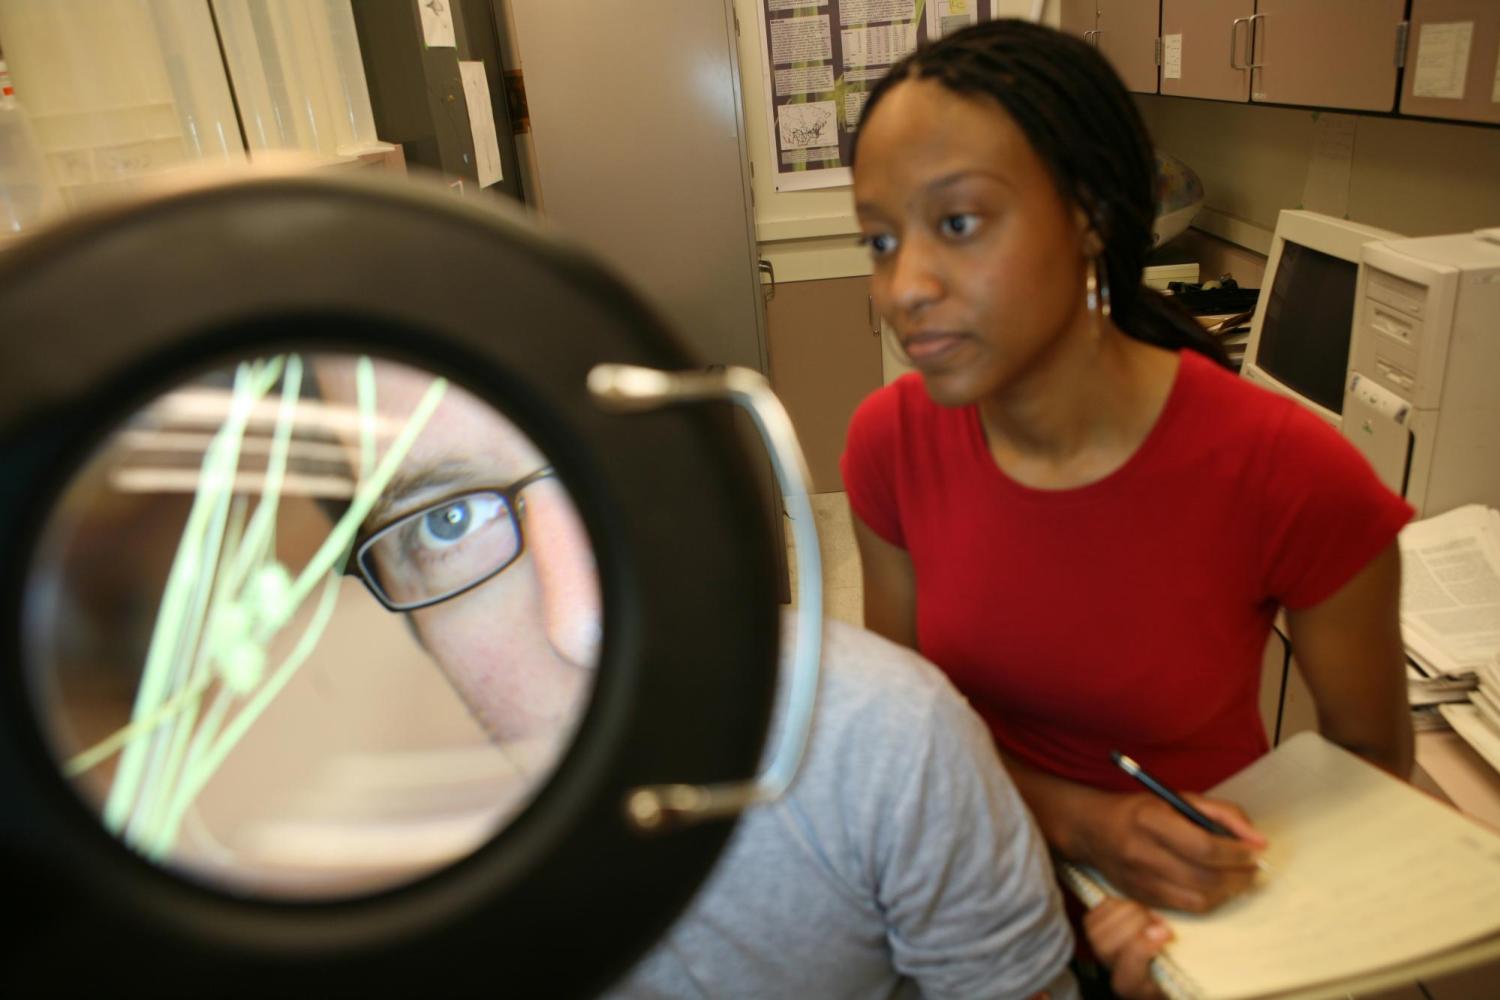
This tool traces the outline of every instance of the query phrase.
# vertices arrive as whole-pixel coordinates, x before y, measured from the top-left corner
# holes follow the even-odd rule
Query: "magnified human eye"
[[[419,518],[415,527],[415,542],[426,550],[440,550],[453,547],[491,523],[509,516],[508,510],[502,497],[497,494],[487,493],[467,496],[428,511]]]
[[[470,584],[509,563],[518,552],[519,538],[506,497],[498,492],[481,491],[454,498],[410,514],[395,531],[388,544],[379,546],[377,556],[388,585],[400,588],[400,580],[419,589],[423,598],[442,595]]]

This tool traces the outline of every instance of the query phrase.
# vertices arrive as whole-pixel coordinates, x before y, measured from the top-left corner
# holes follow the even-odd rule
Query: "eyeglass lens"
[[[372,539],[359,556],[363,567],[392,605],[422,604],[455,593],[497,572],[517,558],[521,547],[519,522],[506,497],[497,491],[478,491],[454,498],[413,513],[388,526]]]

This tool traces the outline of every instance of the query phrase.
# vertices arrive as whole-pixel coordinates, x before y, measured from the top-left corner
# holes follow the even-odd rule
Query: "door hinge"
[[[1163,63],[1163,38],[1159,36],[1154,39],[1154,55],[1155,63],[1159,68]]]
[[[1409,21],[1401,21],[1397,27],[1397,32],[1395,56],[1395,64],[1397,68],[1404,68],[1406,63],[1405,56],[1407,46],[1409,30]]]

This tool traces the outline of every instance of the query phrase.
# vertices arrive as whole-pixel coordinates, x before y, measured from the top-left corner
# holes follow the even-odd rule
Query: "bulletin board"
[[[994,17],[997,0],[758,0],[762,58],[760,67],[777,191],[797,191],[849,185],[853,136],[869,92],[892,65],[927,40]]]

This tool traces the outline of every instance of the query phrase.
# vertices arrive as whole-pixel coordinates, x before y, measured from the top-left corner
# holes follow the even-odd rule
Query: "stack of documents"
[[[1438,707],[1443,717],[1458,734],[1498,771],[1500,771],[1500,653],[1490,663],[1482,666],[1478,672],[1478,687],[1468,694],[1468,704],[1443,704]]]
[[[1411,523],[1402,530],[1399,541],[1403,565],[1401,624],[1408,654],[1429,675],[1459,675],[1492,664],[1500,648],[1500,511],[1478,505],[1468,505],[1438,516]]]
[[[1440,704],[1441,714],[1461,737],[1500,771],[1500,511],[1479,505],[1470,505],[1408,525],[1401,533],[1400,544],[1403,566],[1401,625],[1409,658],[1429,677],[1460,683],[1469,674],[1477,684],[1464,703]]]

